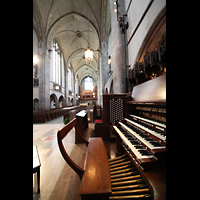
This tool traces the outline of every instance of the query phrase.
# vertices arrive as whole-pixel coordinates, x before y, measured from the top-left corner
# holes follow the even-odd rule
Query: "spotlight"
[[[126,29],[128,29],[129,25],[128,21],[126,24],[125,21],[125,17],[127,17],[126,13],[125,15],[124,13],[123,17],[118,17],[118,19],[117,19],[119,23],[120,27],[122,31],[122,33],[125,33]]]
[[[118,22],[121,22],[122,21],[122,17],[119,17],[118,20]]]

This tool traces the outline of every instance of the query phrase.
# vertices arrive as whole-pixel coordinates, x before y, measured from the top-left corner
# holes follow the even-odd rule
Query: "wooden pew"
[[[58,144],[59,148],[64,159],[74,171],[78,174],[81,181],[80,190],[79,195],[81,195],[82,200],[95,200],[93,199],[104,200],[108,199],[111,192],[111,182],[109,165],[108,158],[105,146],[103,141],[101,137],[93,138],[89,138],[89,141],[85,140],[82,136],[79,131],[76,127],[77,119],[75,118],[71,121],[64,127],[57,132],[57,136]],[[74,126],[84,143],[88,146],[86,154],[84,167],[82,168],[72,161],[65,149],[63,145],[62,141],[69,132]]]
[[[70,121],[74,118],[76,117],[76,113],[79,111],[80,107],[81,106],[76,106],[72,107],[68,107],[65,112],[63,116],[63,121],[67,118],[69,118]]]
[[[74,106],[72,107],[56,108],[55,109],[45,110],[33,111],[33,123],[46,123],[44,122],[49,121],[62,115],[66,115],[67,112],[68,114],[70,110],[75,110],[73,109],[79,110],[79,107],[81,106]]]
[[[33,123],[43,123],[47,121],[45,120],[49,121],[50,119],[50,114],[44,111],[45,110],[42,110],[38,111],[34,111],[33,114]]]

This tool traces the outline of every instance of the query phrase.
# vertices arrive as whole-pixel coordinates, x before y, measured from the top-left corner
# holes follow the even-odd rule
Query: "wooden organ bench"
[[[80,133],[76,126],[77,119],[75,118],[64,127],[57,132],[58,145],[62,155],[65,160],[70,166],[79,176],[81,181],[80,190],[79,194],[80,194],[83,200],[97,199],[99,200],[108,199],[111,192],[111,184],[110,171],[107,153],[103,140],[99,137],[93,138],[89,138],[89,141],[85,140]],[[82,141],[88,146],[85,158],[84,166],[83,168],[79,166],[73,162],[65,150],[62,141],[69,132],[74,126]]]

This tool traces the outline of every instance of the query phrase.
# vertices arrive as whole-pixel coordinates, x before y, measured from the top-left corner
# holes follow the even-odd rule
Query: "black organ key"
[[[136,141],[130,140],[130,142],[134,145],[139,145],[140,143]]]
[[[155,140],[151,138],[149,138],[145,140],[149,141],[155,141]]]
[[[144,149],[146,148],[141,145],[135,145],[134,147],[137,149]]]
[[[151,153],[146,150],[137,150],[143,155],[153,155]]]
[[[151,144],[156,147],[159,146],[165,146],[160,143],[155,141],[154,141],[150,141]]]

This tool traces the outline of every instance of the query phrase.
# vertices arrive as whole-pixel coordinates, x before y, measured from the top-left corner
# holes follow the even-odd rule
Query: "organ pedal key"
[[[122,155],[124,156],[117,157],[114,159],[110,159],[109,162],[111,176],[111,180],[112,192],[109,198],[110,199],[116,199],[120,200],[131,199],[153,199],[153,196],[150,191],[148,187],[145,183],[136,167],[135,166],[127,155]]]

